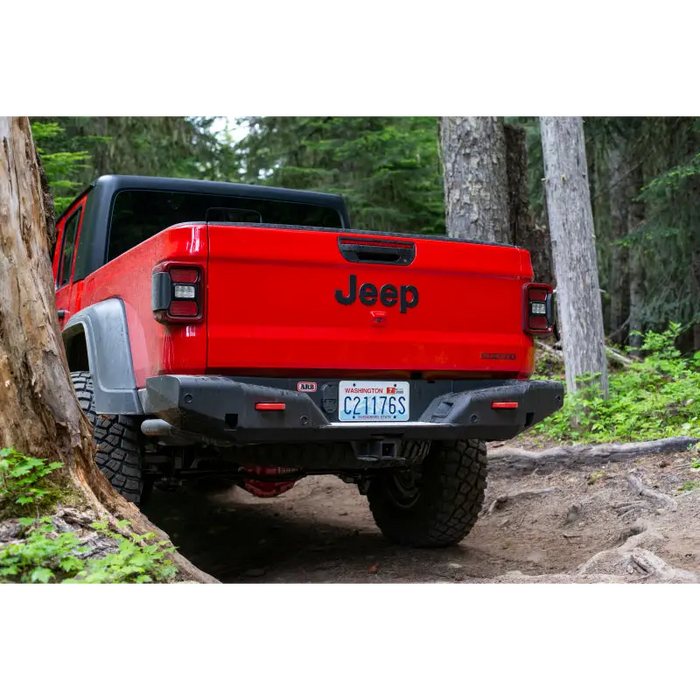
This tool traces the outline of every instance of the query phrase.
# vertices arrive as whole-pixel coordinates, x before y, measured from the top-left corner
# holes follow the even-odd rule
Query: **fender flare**
[[[73,337],[79,334],[84,334],[87,351],[89,369],[93,380],[95,410],[97,414],[116,414],[129,415],[144,414],[138,394],[133,366],[125,308],[122,299],[112,298],[82,309],[70,318],[63,329],[62,335],[65,345]]]

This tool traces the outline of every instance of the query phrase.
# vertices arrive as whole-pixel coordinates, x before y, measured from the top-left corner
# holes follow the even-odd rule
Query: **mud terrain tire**
[[[139,427],[135,418],[127,415],[96,415],[94,408],[93,384],[90,372],[72,372],[71,377],[81,408],[86,414],[94,428],[94,437],[97,449],[96,462],[99,468],[118,492],[128,500],[138,505],[140,503],[143,489],[142,453],[139,441]]]
[[[414,471],[414,476],[407,486],[406,477],[394,472],[380,475],[372,480],[367,494],[370,508],[376,524],[389,541],[401,545],[424,548],[444,547],[456,544],[466,537],[476,522],[483,503],[486,486],[487,459],[485,442],[476,440],[434,441],[422,465]]]

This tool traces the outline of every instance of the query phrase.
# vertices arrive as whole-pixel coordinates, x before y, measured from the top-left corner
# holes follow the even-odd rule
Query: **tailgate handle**
[[[395,241],[365,238],[350,238],[340,237],[338,241],[340,252],[348,262],[399,265],[408,265],[412,263],[415,257],[415,243],[408,241]]]

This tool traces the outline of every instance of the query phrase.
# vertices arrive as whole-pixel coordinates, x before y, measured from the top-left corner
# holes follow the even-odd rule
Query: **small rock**
[[[447,566],[449,567],[447,568],[458,569],[462,568],[462,565],[456,562],[448,562]]]
[[[371,574],[377,574],[379,567],[377,564],[372,564],[368,569],[368,573]]]
[[[572,504],[567,512],[565,519],[565,524],[572,524],[580,517],[581,509],[580,504]]]
[[[338,515],[341,517],[347,516],[348,514],[348,512],[347,511],[343,511],[338,513]]]
[[[266,568],[253,568],[255,569],[250,569],[244,572],[244,577],[259,577],[264,576],[266,572]]]
[[[0,525],[0,542],[8,542],[17,539],[22,532],[24,528],[17,523],[11,521]]]

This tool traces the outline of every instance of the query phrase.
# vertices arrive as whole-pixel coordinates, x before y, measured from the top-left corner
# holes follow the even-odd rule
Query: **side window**
[[[79,208],[68,220],[64,226],[64,232],[62,244],[62,249],[58,277],[58,288],[65,286],[70,280],[75,244],[82,208]]]

